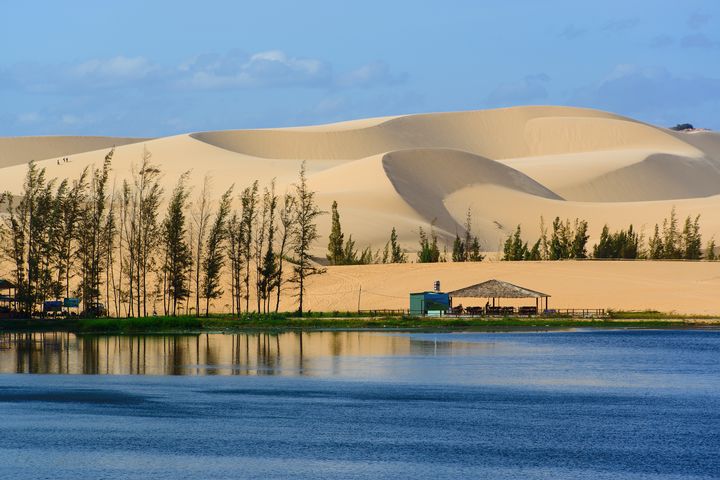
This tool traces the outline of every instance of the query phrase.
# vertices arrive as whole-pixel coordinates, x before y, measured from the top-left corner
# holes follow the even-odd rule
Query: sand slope
[[[105,137],[85,136],[73,137],[51,136],[43,136],[41,137],[0,137],[0,168],[14,165],[23,164],[33,160],[42,160],[50,158],[63,157],[114,146],[120,146],[147,140],[142,138]]]
[[[610,113],[581,108],[536,106],[479,111],[454,112],[388,117],[298,128],[201,132],[149,140],[90,137],[37,137],[0,139],[0,188],[19,192],[27,160],[42,158],[50,176],[76,176],[88,165],[99,165],[111,145],[117,145],[113,166],[116,184],[136,168],[145,147],[164,173],[163,181],[168,192],[180,174],[190,169],[192,183],[198,187],[206,173],[212,175],[215,195],[234,184],[237,192],[257,178],[266,185],[274,178],[281,193],[290,187],[302,162],[306,161],[310,180],[322,208],[328,210],[333,199],[339,202],[343,227],[361,246],[383,247],[393,226],[397,228],[402,243],[409,249],[415,249],[418,227],[435,222],[441,241],[449,246],[456,232],[461,233],[467,209],[471,208],[474,227],[486,250],[494,250],[519,222],[530,236],[537,233],[539,217],[583,217],[590,222],[591,241],[596,238],[605,222],[615,229],[630,223],[649,230],[676,206],[680,215],[701,214],[704,238],[714,235],[720,239],[720,135],[712,132],[678,133]],[[320,234],[327,235],[330,217],[320,219]],[[71,163],[57,165],[56,158],[72,154]],[[325,238],[316,246],[318,255],[324,255]]]
[[[414,264],[329,267],[326,274],[311,278],[308,290],[308,308],[317,311],[344,311],[357,309],[359,295],[361,309],[408,309],[408,292],[432,290],[434,280],[439,280],[444,291],[450,291],[494,278],[501,279],[551,295],[549,308],[598,308],[622,310],[654,310],[687,314],[720,315],[720,265],[710,262],[588,261],[536,262],[489,262],[478,263]],[[456,299],[456,303],[462,303],[466,306],[486,304],[484,299]],[[534,305],[534,300],[507,302],[508,305]],[[288,308],[295,303],[288,297],[283,304]]]

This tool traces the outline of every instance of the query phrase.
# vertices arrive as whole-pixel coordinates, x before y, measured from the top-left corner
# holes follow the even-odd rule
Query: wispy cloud
[[[688,27],[695,29],[699,29],[705,26],[710,20],[713,16],[703,13],[699,12],[695,12],[688,17],[687,22]]]
[[[578,27],[573,24],[568,24],[564,29],[559,32],[558,36],[567,40],[573,40],[579,38],[587,33],[587,29],[585,28]]]
[[[684,48],[689,48],[710,49],[715,48],[720,46],[720,42],[714,40],[710,38],[706,35],[702,33],[695,33],[697,34],[692,34],[682,37],[680,41],[680,45]]]
[[[603,31],[611,32],[615,32],[615,33],[632,29],[639,25],[640,19],[636,17],[627,18],[613,19],[606,22],[602,27]]]
[[[639,114],[659,111],[670,108],[685,109],[720,103],[720,79],[702,76],[685,76],[675,74],[663,67],[632,65],[618,65],[609,75],[597,83],[579,90],[571,99],[572,103],[586,105],[629,114]]]
[[[319,58],[292,56],[281,50],[270,50],[249,54],[236,50],[223,54],[207,54],[196,56],[177,65],[163,66],[144,57],[129,57],[123,56],[89,59],[75,63],[56,64],[52,65],[30,64],[17,65],[0,71],[0,88],[36,93],[84,94],[89,91],[136,88],[150,89],[211,90],[227,90],[292,87],[303,88],[371,88],[398,84],[406,81],[407,75],[403,73],[394,73],[387,63],[378,61],[358,66],[346,72],[335,73],[332,64]]]

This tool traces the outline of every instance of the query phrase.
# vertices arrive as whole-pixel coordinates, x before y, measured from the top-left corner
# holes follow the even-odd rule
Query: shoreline
[[[8,319],[0,321],[0,333],[32,333],[65,332],[81,335],[132,335],[136,334],[159,335],[212,333],[240,333],[263,332],[269,333],[331,331],[409,331],[432,332],[471,331],[543,331],[576,328],[615,329],[720,329],[720,317],[675,316],[653,312],[618,312],[609,318],[545,318],[541,317],[523,318],[509,317],[505,318],[419,317],[389,316],[385,317],[341,316],[324,316],[314,313],[307,317],[293,317],[288,314],[248,315],[239,319],[231,316],[187,317],[102,318],[94,319]]]

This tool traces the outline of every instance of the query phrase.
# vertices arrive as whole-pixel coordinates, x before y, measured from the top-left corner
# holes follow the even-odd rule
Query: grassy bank
[[[608,318],[598,319],[554,318],[477,318],[386,316],[359,315],[355,313],[323,312],[309,314],[303,317],[288,313],[262,315],[248,314],[240,316],[218,315],[207,317],[181,316],[175,317],[163,316],[138,318],[58,319],[24,319],[0,321],[0,331],[68,331],[76,333],[101,334],[213,332],[315,330],[344,329],[363,329],[380,330],[384,329],[443,330],[551,329],[582,327],[605,328],[681,328],[705,326],[712,324],[720,326],[720,318],[675,316],[658,312],[611,312]]]

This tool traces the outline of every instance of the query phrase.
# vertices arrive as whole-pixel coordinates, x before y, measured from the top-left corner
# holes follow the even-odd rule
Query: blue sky
[[[720,4],[716,0],[551,1],[334,1],[139,1],[107,2],[70,0],[62,2],[4,2],[0,44],[0,135],[81,134],[154,136],[202,130],[302,125],[394,114],[487,108],[528,104],[578,105],[604,109],[663,126],[687,121],[701,127],[720,129]]]

